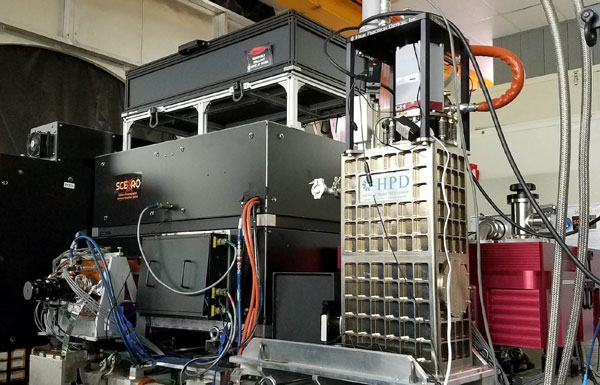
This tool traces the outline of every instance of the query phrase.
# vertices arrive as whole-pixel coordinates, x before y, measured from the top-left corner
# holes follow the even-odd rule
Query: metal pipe
[[[366,20],[368,18],[382,13],[386,13],[391,11],[391,0],[362,0],[362,20]],[[383,18],[374,20],[368,23],[360,29],[360,33],[366,31],[388,24],[390,19],[388,16],[387,18]]]
[[[582,92],[579,149],[579,191],[580,223],[577,256],[580,261],[587,264],[587,256],[589,228],[589,158],[590,136],[591,106],[592,58],[591,50],[586,43],[583,28],[579,28],[582,53]],[[569,321],[560,364],[557,385],[565,384],[570,368],[570,362],[580,317],[585,278],[584,273],[578,269],[576,273],[574,288],[574,294],[569,317]],[[577,16],[581,13],[583,6],[582,0],[572,0]]]
[[[559,30],[556,12],[551,0],[540,0],[549,24],[554,44],[557,61],[560,116],[560,141],[559,182],[557,200],[556,231],[564,240],[565,234],[565,227],[568,192],[570,159],[570,100],[567,68],[562,39]],[[558,336],[563,265],[563,251],[555,244],[553,274],[551,292],[551,296],[546,365],[544,375],[544,384],[551,385],[553,381],[557,358]]]
[[[505,225],[502,221],[492,218],[486,218],[479,222],[479,231],[481,239],[486,240],[501,240],[506,234],[506,229]]]

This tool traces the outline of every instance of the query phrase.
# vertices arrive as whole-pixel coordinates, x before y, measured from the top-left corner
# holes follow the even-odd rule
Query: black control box
[[[90,159],[96,156],[110,153],[122,150],[122,136],[109,132],[62,122],[56,121],[31,129],[28,137],[27,150],[28,157],[38,158],[56,161],[67,159]]]

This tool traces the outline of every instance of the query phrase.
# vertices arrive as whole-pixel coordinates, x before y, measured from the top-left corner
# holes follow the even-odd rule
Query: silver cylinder
[[[507,196],[507,202],[511,208],[511,219],[520,226],[525,228],[529,228],[529,220],[532,215],[534,210],[525,193],[520,184],[514,184],[510,186],[510,190],[515,193]],[[528,238],[530,235],[524,231],[512,226],[512,235],[519,238]],[[529,190],[534,191],[537,187],[533,184],[528,184]],[[533,194],[534,198],[539,198],[538,194]]]
[[[363,0],[362,5],[362,21],[370,17],[383,13],[390,12],[391,10],[391,0]],[[384,18],[380,19],[377,19],[367,24],[360,29],[360,33],[361,32],[367,31],[389,23],[390,18]]]
[[[479,233],[482,240],[499,240],[503,239],[506,234],[506,228],[505,223],[501,221],[493,218],[485,218],[479,222]]]
[[[447,119],[444,117],[440,117],[439,122],[439,137],[442,141],[446,141],[448,138],[448,127],[447,123],[448,123]]]

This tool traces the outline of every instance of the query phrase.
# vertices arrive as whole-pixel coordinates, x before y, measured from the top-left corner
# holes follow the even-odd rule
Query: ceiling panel
[[[557,11],[562,17],[558,17],[562,20],[561,21],[575,18],[575,14],[573,6],[571,1],[555,1],[554,4]]]
[[[516,11],[503,15],[503,16],[509,20],[514,24],[521,30],[526,30],[533,29],[545,26],[548,24],[546,19],[545,14],[541,5],[537,5]]]
[[[492,39],[498,36],[504,36],[514,34],[520,31],[517,27],[503,16],[496,16],[494,17],[475,22],[457,24],[465,34],[469,36],[471,40],[475,39],[481,44],[491,44]]]
[[[541,4],[539,0],[483,0],[492,8],[496,10],[499,14],[503,14],[515,11],[535,5]],[[474,2],[480,0],[473,0]]]
[[[433,0],[452,21],[465,31],[470,38],[479,42],[484,41],[488,42],[492,39],[548,25],[539,0]],[[406,8],[435,12],[434,8],[430,6],[427,0],[394,0],[392,7],[395,11]],[[553,0],[558,16],[560,21],[569,20],[575,18],[575,13],[572,4],[572,0]],[[584,5],[594,4],[598,0],[584,0]]]

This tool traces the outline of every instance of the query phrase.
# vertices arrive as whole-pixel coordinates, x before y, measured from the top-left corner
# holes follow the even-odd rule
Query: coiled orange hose
[[[472,45],[470,46],[472,51],[475,56],[481,56],[497,58],[502,60],[508,64],[513,73],[511,85],[509,89],[501,96],[492,100],[493,105],[495,109],[503,107],[515,99],[519,94],[523,88],[525,76],[525,71],[522,63],[518,57],[512,52],[506,49],[500,47]],[[477,104],[477,111],[489,111],[489,107],[486,101]]]

